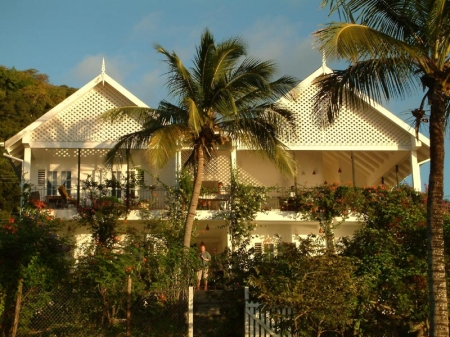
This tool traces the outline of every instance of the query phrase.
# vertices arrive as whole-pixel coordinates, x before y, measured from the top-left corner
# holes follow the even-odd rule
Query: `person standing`
[[[226,190],[222,182],[219,182],[218,185],[219,203],[219,209],[221,210],[225,210],[227,207],[227,201],[223,199],[221,199],[225,197],[224,194],[226,194]]]
[[[198,279],[197,284],[197,290],[201,289],[200,288],[200,284],[202,279],[204,280],[204,290],[207,291],[208,277],[208,270],[211,259],[211,257],[210,253],[206,251],[206,247],[203,243],[200,248],[200,251],[199,256],[201,260],[201,269],[198,271],[197,276]]]

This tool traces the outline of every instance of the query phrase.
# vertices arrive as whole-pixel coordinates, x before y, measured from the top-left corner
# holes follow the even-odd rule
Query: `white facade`
[[[230,167],[238,168],[240,181],[263,186],[276,186],[288,189],[293,185],[310,187],[326,183],[353,184],[357,186],[385,185],[394,186],[411,174],[414,188],[421,190],[420,165],[429,160],[429,140],[420,133],[417,140],[414,129],[382,107],[374,104],[362,111],[344,110],[334,124],[325,127],[311,114],[312,98],[315,92],[312,81],[325,70],[320,68],[292,90],[293,101],[285,101],[293,111],[295,119],[295,127],[286,126],[280,138],[292,151],[298,165],[298,175],[292,179],[285,178],[269,161],[236,144],[219,149],[217,157],[205,167],[205,181],[213,183],[220,181],[226,186],[230,183]],[[100,180],[113,175],[126,175],[127,165],[106,170],[102,158],[120,136],[140,129],[139,123],[131,118],[112,125],[99,119],[100,115],[113,108],[124,106],[147,106],[106,74],[102,73],[71,96],[20,132],[5,142],[5,147],[9,155],[23,160],[24,178],[38,190],[42,200],[52,200],[47,196],[57,195],[56,187],[63,183],[75,200],[83,199],[82,183],[89,174]],[[281,236],[284,241],[293,241],[297,235],[304,236],[311,233],[318,234],[318,224],[300,220],[291,212],[280,210],[275,202],[270,204],[269,211],[258,214],[253,242],[262,244],[270,242],[275,235]],[[214,220],[215,207],[208,207],[213,209],[198,211],[199,225],[197,243],[204,242],[211,253],[223,251],[229,240],[227,230],[221,226],[220,221]],[[176,185],[176,172],[187,152],[183,151],[161,171],[148,167],[143,151],[133,151],[133,162],[129,164],[129,170],[140,168],[157,175],[168,185]],[[162,203],[163,195],[159,190],[139,191],[138,197]],[[336,232],[336,236],[349,235],[359,226],[356,222],[347,221]],[[55,209],[55,215],[64,218],[70,218],[77,212],[74,207],[67,209]],[[147,186],[156,184],[156,179],[146,172],[142,178]],[[135,212],[127,219],[139,221]]]

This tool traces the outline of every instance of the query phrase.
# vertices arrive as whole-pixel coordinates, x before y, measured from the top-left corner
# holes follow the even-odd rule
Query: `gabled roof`
[[[112,143],[122,135],[139,130],[141,126],[134,120],[130,119],[114,124],[114,127],[97,119],[101,114],[113,108],[124,106],[131,106],[148,107],[147,105],[105,73],[102,73],[38,119],[5,142],[5,147],[10,153],[17,149],[22,148],[21,144],[29,144],[33,147],[84,147],[79,143],[90,143],[91,148],[95,144]]]
[[[284,144],[292,150],[303,151],[322,151],[323,165],[339,162],[351,162],[353,158],[357,170],[371,181],[376,182],[382,179],[390,185],[394,185],[412,173],[411,158],[411,151],[416,151],[417,161],[421,163],[428,161],[430,142],[427,137],[420,133],[416,139],[415,129],[403,121],[398,117],[380,105],[373,102],[366,97],[361,96],[368,104],[362,109],[354,110],[344,106],[338,118],[330,125],[324,126],[318,118],[312,112],[313,98],[319,88],[312,82],[320,75],[333,72],[330,68],[323,66],[317,70],[296,86],[290,93],[294,100],[281,99],[282,103],[286,104],[294,114],[294,127],[286,125],[284,132],[280,137]]]
[[[312,107],[313,97],[317,91],[317,87],[312,83],[321,74],[333,72],[327,67],[321,67],[295,87],[291,92],[294,101],[282,100],[293,112],[295,120],[295,126],[293,130],[288,128],[282,136],[283,141],[292,149],[336,150],[340,149],[359,148],[367,150],[381,149],[402,150],[409,150],[417,146],[415,138],[415,130],[401,119],[380,105],[370,101],[366,98],[361,97],[370,104],[363,110],[354,110],[344,107],[339,117],[333,124],[323,127],[318,118],[312,114]],[[430,140],[422,134],[419,134],[418,141],[428,148]]]

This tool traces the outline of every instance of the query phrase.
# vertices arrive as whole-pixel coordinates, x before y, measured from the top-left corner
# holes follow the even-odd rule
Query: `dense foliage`
[[[88,192],[88,196],[77,210],[79,214],[76,218],[78,226],[88,229],[90,236],[77,250],[76,272],[67,286],[83,294],[86,319],[98,329],[112,335],[124,332],[125,326],[117,322],[123,322],[130,311],[129,304],[133,306],[133,321],[135,322],[133,335],[158,336],[165,335],[170,336],[185,325],[183,306],[186,299],[188,286],[196,283],[196,272],[199,263],[195,249],[186,250],[181,244],[183,224],[183,204],[186,199],[183,189],[167,187],[167,200],[168,210],[167,219],[155,218],[145,206],[140,211],[145,224],[139,229],[129,226],[126,219],[127,211],[124,205],[116,198],[105,195],[106,187],[112,183],[106,180],[103,185],[97,183],[89,176],[84,182],[84,187]],[[116,187],[123,189],[126,182],[116,181]],[[128,298],[125,292],[128,282],[132,288]]]
[[[429,328],[427,286],[426,219],[426,199],[424,195],[406,186],[390,189],[383,186],[376,186],[358,189],[329,185],[297,192],[295,199],[296,207],[308,218],[325,221],[325,214],[329,212],[340,219],[358,213],[362,227],[350,238],[344,238],[337,242],[333,250],[328,247],[326,234],[299,240],[297,244],[284,244],[281,240],[274,250],[260,255],[248,247],[248,243],[244,239],[242,245],[221,255],[216,261],[216,268],[224,271],[222,283],[229,289],[235,289],[242,285],[251,285],[255,297],[274,318],[280,331],[289,331],[296,336],[372,335],[375,331],[394,336],[426,336]],[[450,216],[445,216],[445,236],[450,237]],[[277,315],[277,309],[290,308],[292,315]]]
[[[247,209],[240,203],[231,204],[228,213],[234,213],[237,221],[227,223],[239,229],[233,250],[216,256],[211,269],[212,283],[223,287],[227,328],[242,329],[243,286],[251,285],[253,299],[261,301],[280,331],[289,331],[295,336],[371,335],[375,331],[395,336],[425,336],[428,330],[427,311],[428,307],[427,284],[425,200],[424,195],[404,186],[390,190],[382,186],[365,188],[352,191],[332,185],[317,187],[302,204],[302,192],[297,190],[297,206],[312,217],[319,206],[331,208],[335,217],[346,217],[348,210],[359,213],[362,224],[354,236],[337,242],[332,251],[325,244],[325,235],[300,239],[295,243],[283,243],[280,238],[273,251],[260,253],[249,248],[250,222],[261,205],[256,203]],[[71,317],[63,316],[57,325],[46,324],[48,331],[71,327],[101,335],[106,331],[115,336],[125,331],[125,319],[132,305],[133,335],[169,335],[184,327],[184,306],[187,286],[196,284],[198,261],[194,250],[187,251],[181,243],[188,192],[181,187],[167,189],[168,212],[162,219],[142,208],[145,224],[139,228],[128,226],[123,213],[113,213],[101,193],[90,193],[89,201],[92,207],[79,207],[79,224],[88,229],[89,237],[76,251],[75,261],[67,258],[68,244],[53,232],[62,223],[36,207],[24,209],[22,220],[13,220],[0,230],[1,268],[11,272],[1,274],[0,285],[5,307],[1,307],[5,329],[11,330],[16,296],[21,290],[22,283],[32,301],[20,311],[20,333],[33,322],[42,321],[50,303],[58,303]],[[265,192],[235,182],[235,197],[246,198],[261,193],[258,202],[264,203]],[[445,236],[450,237],[450,217],[446,217]],[[292,315],[276,314],[281,308],[290,308]],[[359,197],[356,205],[347,197],[352,193]],[[325,206],[323,200],[310,197],[317,194],[328,200]],[[69,298],[60,303],[62,289]],[[127,284],[131,284],[132,292],[127,295]],[[67,273],[73,261],[72,273]],[[40,288],[40,293],[29,290]]]
[[[37,208],[26,208],[20,219],[10,218],[9,223],[0,227],[0,269],[4,272],[0,273],[0,292],[2,299],[0,330],[0,336],[14,336],[13,332],[18,328],[13,323],[20,313],[20,307],[16,303],[16,299],[21,298],[24,285],[30,292],[32,288],[48,289],[60,282],[62,278],[68,274],[70,262],[67,258],[71,249],[67,240],[58,234],[61,229],[62,223],[60,219],[56,219],[37,205]]]

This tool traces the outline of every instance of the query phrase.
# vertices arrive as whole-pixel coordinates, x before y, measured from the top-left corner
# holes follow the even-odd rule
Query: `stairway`
[[[194,294],[194,337],[207,337],[218,336],[218,329],[222,327],[225,317],[221,313],[221,307],[222,301],[220,298],[222,294],[222,290],[208,291],[200,290],[196,290]]]

